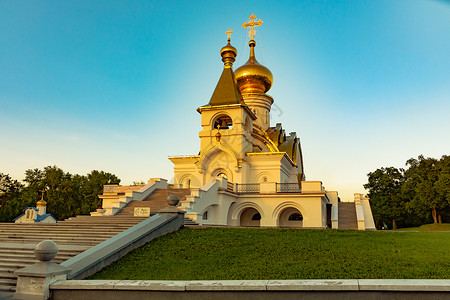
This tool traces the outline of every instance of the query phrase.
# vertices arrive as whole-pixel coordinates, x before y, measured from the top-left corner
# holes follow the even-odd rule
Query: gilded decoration
[[[246,28],[250,27],[249,36],[251,40],[253,40],[256,33],[255,29],[253,28],[256,26],[260,27],[263,23],[263,22],[260,18],[259,20],[255,22],[256,17],[254,14],[250,14],[252,15],[249,18],[249,22],[245,21],[242,25],[242,27]]]

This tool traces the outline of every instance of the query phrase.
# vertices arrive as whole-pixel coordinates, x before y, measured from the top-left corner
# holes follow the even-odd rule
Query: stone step
[[[15,253],[14,252],[8,253],[4,252],[0,253],[0,259],[3,258],[9,258],[13,259],[31,257],[33,260],[35,256],[34,251],[29,251],[31,252]],[[59,251],[55,259],[67,259],[74,256],[82,252],[66,253],[59,253]]]
[[[16,289],[15,286],[1,285],[0,283],[0,291],[5,292],[15,292]]]
[[[102,222],[110,221],[123,222],[146,219],[146,217],[130,216],[125,215],[125,216],[116,215],[114,216],[79,216],[70,218],[64,221],[64,222],[71,221],[77,221],[94,220]]]
[[[16,270],[24,267],[27,265],[19,266],[4,264],[0,264],[0,273],[11,273],[13,274]]]
[[[188,218],[185,218],[184,221],[185,225],[198,225],[198,223],[197,223],[192,220]]]
[[[70,240],[91,241],[101,241],[105,240],[114,235],[102,236],[94,237],[83,235],[79,235],[75,234],[71,235],[69,234],[64,236],[39,234],[26,236],[22,235],[16,235],[12,233],[13,234],[0,234],[0,240],[6,240],[6,241],[10,239],[12,243],[15,240],[38,240],[42,241],[43,239],[60,240]]]
[[[10,235],[17,236],[27,236],[31,235],[40,236],[46,236],[50,235],[55,236],[64,236],[73,235],[88,236],[92,236],[92,235],[97,237],[106,236],[112,236],[117,234],[123,231],[124,230],[110,231],[98,230],[95,232],[87,232],[75,230],[65,231],[54,231],[44,232],[38,231],[40,232],[20,231],[18,232],[14,230],[9,230],[11,231],[0,231],[0,236]]]
[[[167,197],[173,194],[179,196],[180,200],[185,200],[186,196],[191,194],[190,189],[175,189],[172,188],[168,189],[158,189],[154,191],[144,199],[141,201],[131,201],[115,215],[119,217],[126,216],[132,216],[134,213],[134,207],[150,207],[150,212],[155,213],[164,208],[168,206],[167,201]]]
[[[15,286],[16,284],[16,280],[12,279],[4,279],[0,278],[0,285]]]
[[[102,241],[86,241],[84,242],[80,240],[63,240],[48,238],[50,240],[54,241],[56,244],[61,245],[77,245],[88,246],[92,246],[96,245]],[[22,240],[18,239],[13,241],[6,239],[0,239],[0,243],[4,242],[21,244],[34,243],[38,244],[38,243],[42,241],[42,239],[32,239]]]
[[[34,250],[37,244],[26,244],[28,245],[20,244],[10,243],[0,244],[0,253],[27,253],[29,252],[34,253]],[[83,252],[90,248],[87,246],[66,246],[62,247],[58,247],[58,254],[65,254],[69,255],[76,254]]]
[[[0,257],[0,264],[19,264],[25,261],[27,262],[31,262],[31,264],[39,262],[37,261],[34,256],[24,257],[24,259],[23,259],[16,257]],[[56,263],[61,263],[72,257],[55,257],[52,261]]]
[[[89,237],[92,235],[90,234],[84,234],[76,232],[69,232],[65,233],[54,233],[50,234],[46,233],[11,233],[0,233],[0,238],[27,238],[31,236],[31,237],[36,238],[46,238],[50,236],[56,238],[74,238],[81,237],[90,239],[94,239],[107,238],[114,236],[116,234],[105,233],[101,232],[94,234],[93,233],[93,237]]]
[[[338,207],[338,214],[339,218],[338,223],[338,228],[341,229],[351,229],[356,230],[358,229],[355,204],[354,202],[339,202]]]
[[[2,256],[17,257],[33,256],[34,258],[34,251],[32,250],[16,250],[4,249],[0,249],[0,257]],[[57,257],[71,257],[79,254],[83,252],[84,251],[64,251],[58,250],[58,254]]]
[[[0,223],[0,291],[14,291],[17,279],[13,271],[33,264],[37,261],[34,256],[34,249],[36,245],[43,240],[52,240],[58,245],[59,251],[53,262],[60,263],[90,248],[147,219],[146,217],[123,216],[97,216],[93,217],[89,216],[78,216],[64,221],[60,221],[55,224],[26,224]]]
[[[51,225],[46,225],[44,226],[39,224],[33,225],[23,225],[19,224],[7,226],[0,225],[0,230],[12,229],[14,230],[18,229],[18,230],[22,229],[25,230],[29,229],[34,230],[58,230],[74,228],[87,229],[93,229],[93,225],[95,225],[95,228],[108,229],[118,229],[127,228],[131,226],[128,224],[101,223],[91,221],[93,222],[82,222],[78,223],[72,222],[62,223],[58,223]]]
[[[67,233],[68,230],[75,231],[80,232],[78,233],[93,234],[99,232],[99,231],[104,232],[109,232],[113,233],[120,232],[124,229],[115,227],[109,228],[103,228],[101,227],[89,230],[90,229],[84,228],[79,228],[78,226],[68,227],[58,227],[60,226],[53,228],[20,228],[16,227],[0,228],[0,233],[9,232],[13,231],[16,233],[20,233],[33,231],[42,232],[42,229],[46,230],[44,231],[46,232],[57,233]]]
[[[136,224],[146,219],[139,220],[141,219],[131,220],[116,220],[118,221],[112,220],[102,220],[86,219],[82,219],[80,220],[71,220],[63,221],[67,224],[71,224],[73,223],[82,224],[86,223],[95,224],[101,224],[110,225],[112,224],[123,225]]]
[[[17,279],[17,276],[13,273],[0,272],[0,278],[7,279]]]

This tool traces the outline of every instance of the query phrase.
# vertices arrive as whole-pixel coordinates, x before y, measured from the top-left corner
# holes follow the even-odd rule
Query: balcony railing
[[[234,184],[231,182],[227,182],[227,189],[225,190],[232,192],[234,191]]]
[[[279,193],[300,193],[301,191],[301,189],[298,183],[276,183],[276,192]]]
[[[258,183],[254,183],[250,184],[236,184],[236,192],[239,193],[259,193],[260,191],[260,184]]]

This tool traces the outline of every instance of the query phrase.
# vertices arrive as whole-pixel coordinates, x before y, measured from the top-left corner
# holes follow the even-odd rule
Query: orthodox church
[[[306,181],[304,170],[300,139],[294,131],[287,134],[281,123],[270,124],[270,112],[274,99],[267,93],[273,85],[273,76],[270,70],[258,62],[255,53],[255,28],[263,23],[253,15],[242,26],[249,29],[249,57],[246,63],[233,71],[233,64],[238,53],[231,43],[230,35],[233,31],[227,30],[228,42],[220,51],[224,67],[215,89],[208,103],[196,109],[201,114],[200,149],[199,155],[181,155],[168,157],[174,165],[174,189],[189,189],[189,194],[181,202],[180,209],[184,210],[187,217],[200,225],[288,227],[323,228],[339,228],[339,216],[341,210],[337,191],[325,191],[321,181]],[[368,199],[356,193],[358,201],[351,202],[351,210],[356,211],[357,229],[375,229]],[[120,210],[111,203],[120,203],[118,193],[105,193],[101,197],[108,215]],[[150,184],[133,192],[128,191],[129,196],[121,199],[127,204],[130,200],[146,199],[144,195],[151,185]],[[153,186],[164,181],[152,179]]]
[[[23,213],[14,219],[13,222],[18,223],[56,223],[57,219],[51,214],[46,212],[46,203],[43,198],[44,191],[43,190],[41,200],[37,201],[36,207],[29,207],[25,208]]]

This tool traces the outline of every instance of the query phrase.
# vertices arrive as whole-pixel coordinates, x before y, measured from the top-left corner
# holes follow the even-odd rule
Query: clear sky
[[[321,180],[327,189],[338,191],[343,201],[350,200],[355,192],[363,192],[368,172],[387,166],[403,167],[406,160],[421,155],[438,158],[450,152],[450,2],[437,0],[259,1],[37,1],[0,0],[0,171],[22,180],[26,169],[55,165],[71,173],[85,174],[95,169],[113,172],[126,184],[154,177],[173,178],[172,165],[167,155],[197,154],[199,150],[200,117],[195,108],[208,103],[223,67],[218,51],[226,44],[225,30],[233,29],[232,44],[239,50],[235,67],[244,64],[248,55],[246,32],[240,25],[253,13],[264,21],[257,39],[257,59],[269,68],[274,76],[274,85],[268,93],[276,99],[271,124],[281,122],[287,132],[296,131],[301,140],[307,180]]]

